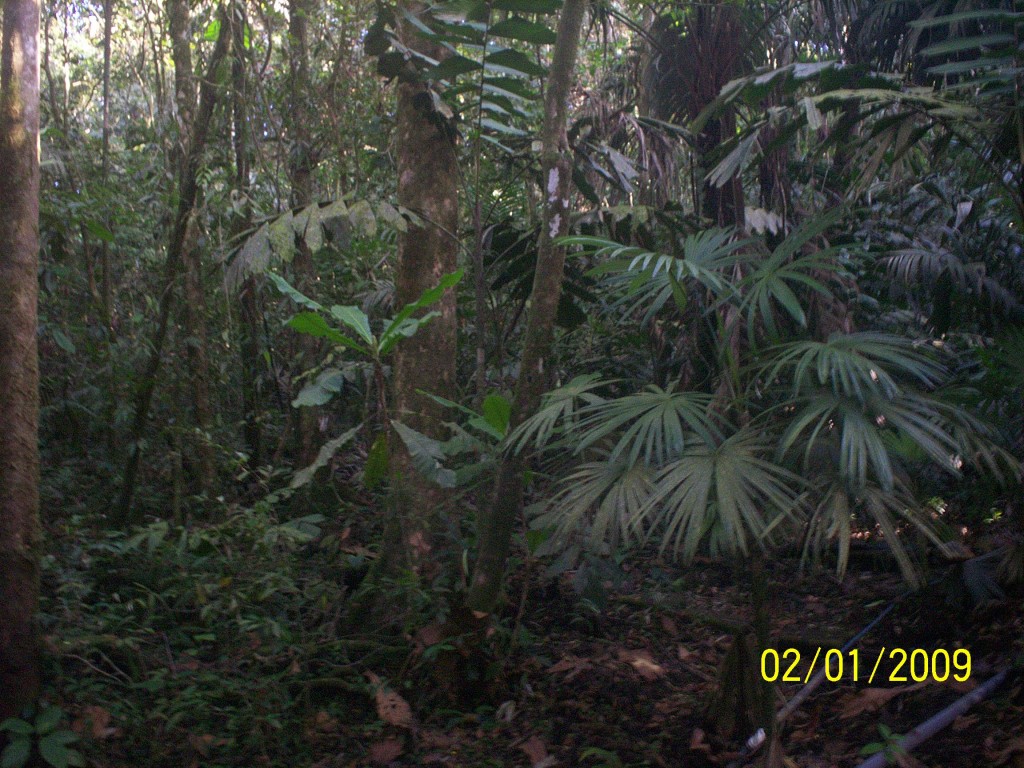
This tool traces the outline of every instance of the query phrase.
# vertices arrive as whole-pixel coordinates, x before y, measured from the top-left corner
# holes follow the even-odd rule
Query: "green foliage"
[[[9,718],[0,723],[0,732],[6,732],[8,744],[0,755],[0,768],[22,768],[29,765],[34,753],[47,765],[53,768],[64,768],[87,765],[84,756],[70,746],[79,740],[78,735],[69,730],[57,728],[65,714],[59,707],[49,706],[39,711],[32,719]]]

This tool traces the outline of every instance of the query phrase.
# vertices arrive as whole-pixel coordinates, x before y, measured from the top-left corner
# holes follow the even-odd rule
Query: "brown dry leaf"
[[[644,649],[632,650],[621,649],[618,653],[619,660],[630,664],[640,675],[644,679],[650,681],[660,678],[665,674],[664,668],[655,662],[650,652]]]
[[[557,760],[547,752],[546,746],[540,737],[533,735],[526,741],[518,746],[525,753],[531,764],[531,768],[548,768],[556,764]]]
[[[695,728],[691,736],[691,740],[689,746],[690,750],[703,752],[708,754],[712,751],[710,746],[707,742],[705,732],[699,728]]]
[[[993,764],[1000,766],[1010,763],[1011,758],[1015,756],[1024,753],[1024,737],[1019,737],[1007,743],[1003,749],[997,751],[993,749],[987,751],[987,756],[991,759]]]
[[[680,643],[677,647],[677,656],[680,661],[685,661],[689,658],[695,654]]]
[[[978,715],[961,715],[955,719],[951,727],[954,732],[960,732],[972,726],[978,722]]]
[[[432,623],[421,628],[416,634],[414,638],[414,642],[416,650],[421,653],[427,648],[432,646],[437,645],[445,640],[445,635],[444,628],[439,623]]]
[[[925,686],[924,682],[910,685],[887,688],[865,688],[848,698],[839,714],[840,719],[848,719],[857,716],[862,713],[874,712],[899,695],[917,690]]]
[[[108,738],[117,734],[119,729],[110,726],[112,716],[109,711],[98,705],[91,705],[83,708],[81,716],[72,725],[72,730],[78,733],[85,733],[87,729],[93,739],[100,740]]]
[[[374,764],[385,765],[397,759],[403,752],[403,745],[401,740],[396,738],[389,738],[382,741],[372,744],[369,749],[369,755],[370,759]]]
[[[403,728],[410,728],[413,723],[413,717],[410,705],[397,693],[388,689],[380,688],[375,695],[375,700],[378,716],[386,723]]]
[[[187,740],[192,749],[205,758],[209,756],[210,749],[218,740],[211,734],[195,735],[197,734],[188,734]]]
[[[661,620],[661,625],[665,632],[673,636],[677,636],[679,633],[677,625],[671,617],[663,616]]]
[[[548,674],[552,674],[567,673],[565,677],[565,682],[570,681],[582,672],[591,669],[593,666],[589,660],[571,655],[567,655],[546,670]]]

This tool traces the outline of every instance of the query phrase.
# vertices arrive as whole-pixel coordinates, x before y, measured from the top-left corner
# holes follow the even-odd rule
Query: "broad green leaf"
[[[204,39],[207,41],[216,41],[220,35],[221,23],[219,19],[215,19],[208,24],[204,32]]]
[[[19,737],[11,740],[0,756],[0,768],[21,768],[26,765],[31,754],[32,743],[30,737]]]
[[[280,292],[297,303],[312,310],[320,312],[325,311],[323,306],[311,299],[307,297],[289,284],[284,278],[275,273],[268,273],[269,278],[273,282]]]
[[[76,761],[76,756],[81,757],[75,750],[68,749],[65,743],[59,738],[62,734],[70,734],[74,739],[78,739],[72,732],[59,732],[43,736],[38,743],[38,747],[41,757],[53,768],[68,768],[73,765],[83,765]]]
[[[519,13],[552,14],[558,12],[562,6],[561,0],[494,0],[491,6],[495,9]]]
[[[425,71],[423,75],[426,79],[433,80],[452,80],[459,75],[478,70],[483,67],[482,63],[473,60],[461,55],[455,55],[443,60],[439,65]]]
[[[62,710],[58,707],[50,706],[37,715],[35,719],[35,729],[37,733],[42,734],[49,733],[55,729],[63,716]]]
[[[507,70],[533,77],[543,77],[546,73],[546,68],[538,64],[523,53],[515,49],[507,48],[489,54],[485,59],[485,66],[492,69],[497,68],[503,70]]]
[[[345,379],[344,374],[336,369],[330,368],[320,372],[315,381],[304,386],[292,403],[292,407],[321,406],[330,401],[343,387]]]
[[[981,48],[991,49],[1009,45],[1015,42],[1014,35],[1007,33],[993,33],[993,34],[968,37],[956,37],[927,47],[920,52],[921,56],[932,57]]]
[[[425,291],[417,300],[405,306],[390,322],[381,335],[380,346],[381,354],[385,354],[398,339],[399,334],[399,330],[408,319],[417,311],[428,307],[437,302],[448,288],[454,287],[462,278],[464,270],[460,269],[442,277],[438,285]]]
[[[516,15],[494,25],[490,30],[492,35],[519,40],[529,43],[541,45],[555,43],[556,33],[546,25],[526,20]]]
[[[96,237],[101,240],[110,243],[114,242],[114,235],[109,229],[100,222],[95,220],[89,220],[85,225],[87,230]]]
[[[376,220],[372,207],[366,200],[359,200],[349,206],[348,213],[349,219],[353,227],[357,232],[366,237],[374,237],[377,231]]]
[[[369,452],[363,474],[363,483],[367,489],[372,490],[378,486],[382,480],[388,476],[389,468],[389,446],[386,432],[382,432],[375,440]]]
[[[322,316],[314,312],[297,313],[286,325],[299,332],[319,338],[325,338],[368,357],[373,357],[372,352],[368,349],[349,337],[330,327]]]
[[[292,225],[297,236],[302,239],[311,253],[315,253],[323,247],[323,230],[320,220],[320,207],[315,203],[305,208],[293,217]]]
[[[16,735],[29,735],[33,734],[35,729],[32,724],[21,719],[12,717],[0,722],[0,732],[5,732]]]
[[[962,12],[911,21],[908,26],[919,29],[940,26],[958,25],[964,22],[979,21],[1007,22],[1024,20],[1024,13],[1001,9],[993,8],[989,9]]]
[[[54,340],[61,349],[70,354],[75,354],[76,350],[75,346],[69,337],[59,328],[52,328],[51,331]]]
[[[377,206],[377,214],[378,218],[397,231],[402,232],[407,232],[408,228],[408,222],[395,207],[386,201],[380,201]]]
[[[504,437],[508,429],[511,413],[511,404],[509,400],[503,396],[498,394],[490,394],[485,397],[482,406],[483,418],[498,432],[500,437]]]
[[[318,470],[327,465],[340,448],[352,439],[361,428],[361,424],[349,430],[339,437],[322,446],[315,461],[307,467],[296,472],[290,484],[291,489],[296,489],[305,485],[311,481]]]
[[[375,346],[375,340],[367,316],[359,307],[334,305],[329,310],[332,317],[355,331],[366,344],[371,347]]]
[[[387,354],[401,338],[408,338],[415,334],[421,326],[441,315],[437,311],[428,313],[416,318],[407,318],[398,323],[394,328],[389,328],[390,332],[383,337],[379,351],[379,355],[383,356]]]
[[[508,125],[492,118],[481,118],[480,123],[481,127],[495,131],[507,135],[522,137],[530,135],[528,132]]]
[[[442,487],[449,488],[455,487],[457,473],[444,467],[441,462],[445,457],[441,443],[393,419],[391,423],[408,450],[415,469],[426,478]]]

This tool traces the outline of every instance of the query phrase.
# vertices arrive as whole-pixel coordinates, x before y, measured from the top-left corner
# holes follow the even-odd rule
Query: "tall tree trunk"
[[[199,107],[187,141],[183,142],[183,154],[187,159],[181,166],[178,187],[178,208],[168,246],[159,304],[157,326],[152,342],[152,348],[139,385],[130,438],[129,456],[123,476],[121,492],[114,514],[117,523],[126,524],[132,521],[132,502],[137,474],[141,458],[141,441],[144,434],[162,360],[163,350],[170,324],[176,283],[180,276],[190,221],[199,191],[197,177],[201,157],[204,150],[217,97],[216,72],[229,51],[231,40],[230,28],[223,6],[218,14],[221,24],[221,30],[209,63],[208,72],[201,85]]]
[[[40,671],[38,632],[35,619],[38,601],[40,528],[39,519],[38,389],[39,379],[36,339],[38,286],[39,212],[39,0],[3,0],[0,51],[0,273],[0,459],[0,721],[17,713],[39,695]]]
[[[182,308],[189,387],[196,433],[189,442],[194,446],[196,458],[196,484],[201,492],[210,490],[215,482],[215,456],[210,436],[214,417],[209,380],[208,340],[206,330],[206,299],[202,281],[202,262],[198,246],[199,233],[197,220],[193,211],[188,218],[181,256],[184,276],[184,299]],[[186,137],[192,129],[192,120],[195,109],[195,93],[191,45],[189,4],[187,0],[168,0],[167,8],[172,44],[172,57],[175,73],[175,99],[179,117],[179,137]],[[190,159],[182,144],[176,153],[178,177],[182,178]],[[238,23],[231,14],[232,24]]]
[[[399,85],[396,117],[398,184],[398,203],[420,215],[422,226],[412,225],[399,237],[395,284],[397,308],[411,302],[456,269],[458,212],[458,170],[452,126],[434,110],[425,85],[404,82]],[[452,393],[456,383],[456,305],[454,292],[450,291],[431,309],[441,314],[397,346],[393,367],[393,415],[397,420],[431,437],[441,438],[443,413],[440,405],[417,392]],[[392,434],[391,445],[392,491],[382,569],[395,570],[407,567],[418,573],[434,562],[432,529],[447,502],[448,493],[421,476],[415,469],[402,441]],[[404,44],[440,61],[447,51],[421,38],[411,24],[401,19],[398,32]],[[403,9],[410,14],[421,14],[423,5],[405,0]]]
[[[308,24],[311,4],[310,0],[289,0],[289,55],[291,106],[290,114],[292,142],[289,169],[293,207],[306,207],[313,202],[313,180],[312,173],[315,163],[310,135],[308,101],[310,93],[308,49]],[[307,465],[314,460],[318,449],[319,408],[303,407],[295,410],[297,457],[300,464]],[[297,286],[304,293],[311,296],[316,277],[312,254],[304,239],[299,244],[293,263]],[[302,372],[314,366],[319,345],[314,337],[301,334],[297,365]]]
[[[243,380],[241,390],[243,405],[243,434],[249,457],[248,463],[253,469],[263,463],[263,434],[261,421],[263,410],[260,376],[262,368],[261,341],[261,313],[256,279],[250,275],[245,278],[239,292],[242,340],[239,346],[239,351]],[[240,24],[235,29],[234,42],[236,53],[232,63],[232,79],[233,83],[232,104],[234,167],[234,187],[243,202],[243,207],[232,227],[233,238],[251,226],[250,183],[251,160],[249,147],[248,98],[248,81],[244,49],[244,25]]]
[[[553,344],[555,323],[564,271],[565,249],[555,244],[555,240],[568,232],[572,161],[566,133],[567,108],[587,0],[565,0],[559,21],[552,63],[545,96],[545,112],[542,139],[542,179],[545,184],[543,213],[536,268],[519,377],[515,393],[510,428],[514,428],[535,412],[551,378],[548,360]],[[501,463],[492,500],[478,527],[478,555],[467,603],[475,611],[490,613],[497,603],[514,526],[522,508],[524,495],[523,460],[518,456],[508,456]]]
[[[103,9],[104,23],[103,56],[103,75],[102,88],[103,94],[101,163],[103,185],[107,184],[109,180],[110,130],[110,104],[111,44],[114,0],[105,0]],[[110,261],[109,244],[104,240],[101,244],[101,308],[104,324],[108,334],[112,332],[112,281],[110,271]]]

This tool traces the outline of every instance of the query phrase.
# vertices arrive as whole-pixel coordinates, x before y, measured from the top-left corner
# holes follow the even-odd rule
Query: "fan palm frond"
[[[726,271],[743,258],[741,254],[750,241],[734,240],[734,231],[726,229],[709,229],[686,237],[680,245],[680,255],[661,253],[634,246],[626,246],[604,238],[592,237],[570,237],[563,240],[564,244],[581,246],[583,252],[605,260],[587,274],[594,277],[608,275],[612,288],[621,290],[622,296],[613,306],[624,307],[629,314],[644,309],[643,322],[648,322],[673,296],[680,305],[685,304],[684,286],[698,286],[719,297],[730,295],[734,290]]]
[[[605,401],[594,390],[614,382],[601,379],[598,374],[587,374],[575,378],[563,386],[545,394],[540,407],[536,413],[514,429],[508,436],[507,447],[512,453],[519,453],[532,443],[537,451],[551,444],[556,436],[562,435],[576,424],[581,408],[593,407]]]
[[[660,537],[663,550],[670,547],[686,561],[692,560],[703,542],[708,541],[715,552],[721,551],[733,554],[747,554],[752,543],[759,543],[766,538],[779,515],[793,515],[797,507],[798,477],[769,459],[771,447],[762,435],[742,429],[718,444],[694,443],[678,458],[665,465],[654,477],[654,491],[647,509],[648,535]]]
[[[622,458],[631,464],[642,462],[648,466],[658,466],[681,455],[688,441],[688,435],[695,434],[706,443],[714,444],[723,439],[718,417],[710,410],[712,396],[696,392],[676,392],[673,387],[664,389],[650,384],[644,391],[592,404],[581,409],[578,427],[574,436],[574,452],[579,453],[592,446],[609,439],[613,441],[609,454],[609,462]]]
[[[946,370],[919,345],[896,335],[870,332],[848,334],[832,334],[826,342],[806,340],[780,345],[770,352],[770,362],[765,369],[765,378],[770,381],[778,379],[791,380],[795,396],[812,391],[822,386],[828,386],[834,394],[863,401],[874,393],[890,399],[900,393],[899,378],[908,378],[929,388],[940,382]]]
[[[653,489],[652,470],[642,464],[631,463],[620,458],[584,463],[560,481],[560,489],[544,506],[544,511],[531,523],[535,527],[554,527],[553,539],[556,545],[564,545],[570,537],[582,530],[592,550],[607,540],[627,542],[641,539],[643,514],[649,503]]]
[[[815,495],[819,500],[810,510],[803,554],[805,561],[813,554],[820,552],[834,541],[837,547],[837,574],[841,579],[848,566],[853,519],[855,514],[862,514],[872,523],[893,555],[905,580],[912,586],[922,586],[923,580],[900,535],[900,523],[909,523],[941,549],[945,546],[926,510],[919,505],[910,489],[902,481],[887,489],[869,482],[854,494],[840,478],[834,476],[820,484]]]

